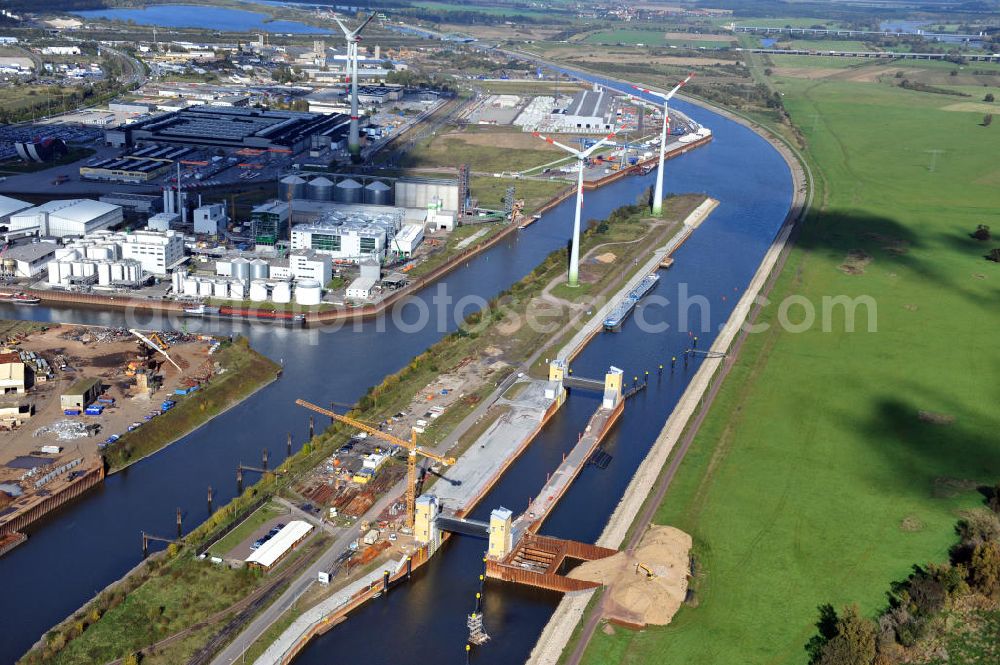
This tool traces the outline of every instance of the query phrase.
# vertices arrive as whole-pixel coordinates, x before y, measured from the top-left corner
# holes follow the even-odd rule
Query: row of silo
[[[286,202],[289,198],[353,204],[364,204],[388,206],[393,205],[393,188],[384,182],[375,180],[365,185],[351,178],[345,178],[335,183],[324,176],[318,176],[307,181],[298,175],[289,175],[279,180],[279,198]]]
[[[286,304],[291,302],[292,291],[290,282],[286,281],[271,281],[264,279],[255,279],[250,282],[249,295],[249,299],[254,302],[264,302],[269,300],[277,304]]]

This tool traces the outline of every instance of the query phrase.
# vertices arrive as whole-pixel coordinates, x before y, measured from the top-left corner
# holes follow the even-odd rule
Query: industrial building
[[[143,194],[124,192],[113,192],[109,194],[100,196],[99,199],[102,202],[121,206],[126,210],[137,214],[152,215],[158,212],[161,208],[161,200],[159,196],[155,195]]]
[[[462,209],[461,204],[467,193],[462,193],[459,179],[369,176],[335,173],[330,172],[308,176],[304,174],[290,174],[279,181],[278,198],[282,201],[302,199],[343,203],[391,206],[426,210],[432,203],[446,213],[456,214]]]
[[[424,237],[424,226],[421,224],[405,224],[398,234],[393,238],[390,251],[397,253],[401,257],[410,257],[422,241]]]
[[[218,235],[220,229],[225,227],[229,221],[225,204],[221,203],[213,203],[200,206],[194,210],[194,232],[197,234],[213,235]]]
[[[180,225],[181,217],[178,213],[170,212],[161,212],[149,217],[147,223],[147,229],[155,231],[166,231],[175,228]]]
[[[32,369],[24,363],[19,354],[15,352],[1,352],[0,357],[0,394],[24,394],[32,384]]]
[[[324,135],[338,141],[347,131],[348,117],[339,114],[323,115],[310,113],[247,108],[231,108],[199,105],[105,131],[105,140],[108,145],[123,147],[149,142],[163,144],[191,146],[210,146],[234,148],[249,148],[290,152],[298,152],[309,147],[312,135]]]
[[[394,237],[402,227],[403,211],[387,212],[367,210],[363,206],[345,209],[331,209],[323,213],[312,222],[293,226],[291,234],[291,249],[296,250],[306,249],[325,254],[336,260],[359,261],[365,258],[372,258],[380,263],[385,255],[388,240]]]
[[[79,168],[80,177],[88,179],[138,184],[150,181],[165,173],[179,159],[192,152],[190,148],[171,146],[146,146],[127,155],[103,159]]]
[[[137,287],[151,275],[165,276],[174,267],[184,261],[183,235],[174,231],[161,232],[146,230],[141,230],[127,234],[121,233],[99,232],[56,249],[53,259],[48,262],[48,283],[53,286],[94,285],[101,287]]]
[[[126,260],[133,260],[138,262],[145,272],[159,276],[165,276],[169,271],[185,260],[183,236],[178,232],[172,230],[162,231],[139,230],[126,234],[118,234],[112,242],[118,242],[121,248],[121,257]]]
[[[299,544],[305,540],[314,528],[309,523],[301,520],[292,520],[271,538],[254,551],[246,560],[247,565],[267,571],[280,561]]]
[[[253,235],[258,246],[273,246],[283,235],[282,231],[287,228],[290,215],[290,208],[288,204],[280,201],[272,201],[254,207],[251,211],[250,221]]]
[[[365,300],[369,299],[374,291],[376,283],[376,279],[369,277],[359,277],[352,282],[346,289],[346,298],[356,300]]]
[[[46,242],[36,242],[31,244],[11,246],[4,252],[0,261],[0,274],[8,278],[34,278],[46,270],[48,262],[52,259],[57,248],[54,243]]]
[[[562,115],[561,119],[566,131],[599,132],[611,131],[614,127],[615,121],[613,110],[614,94],[607,90],[597,87],[593,90],[578,92]]]
[[[28,209],[32,207],[33,204],[10,197],[0,195],[0,225],[7,226],[12,215]]]
[[[76,411],[81,412],[88,406],[98,399],[103,390],[103,386],[100,378],[91,378],[89,379],[80,379],[70,386],[60,397],[60,408],[66,411]]]
[[[53,201],[9,215],[9,231],[22,231],[44,236],[64,237],[69,236],[81,236],[120,224],[123,220],[123,210],[120,206],[87,199],[70,199]]]

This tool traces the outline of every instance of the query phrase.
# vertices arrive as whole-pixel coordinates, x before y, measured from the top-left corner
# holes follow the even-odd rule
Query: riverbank
[[[197,391],[176,399],[177,403],[173,408],[137,429],[126,433],[117,441],[105,448],[104,454],[111,473],[119,472],[159,451],[232,408],[276,380],[281,376],[281,366],[251,348],[246,338],[238,336],[235,341],[219,351],[214,358],[218,369]]]

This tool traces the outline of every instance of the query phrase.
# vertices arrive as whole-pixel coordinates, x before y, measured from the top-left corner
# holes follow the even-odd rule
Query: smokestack
[[[381,59],[381,54],[380,45],[375,45],[374,48],[374,57],[377,61]]]

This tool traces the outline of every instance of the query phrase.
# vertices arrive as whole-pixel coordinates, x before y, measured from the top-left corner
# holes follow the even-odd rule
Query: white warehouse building
[[[333,259],[347,260],[356,262],[369,257],[381,260],[385,253],[387,232],[384,227],[372,224],[329,224],[321,222],[299,225],[292,228],[291,239],[292,250],[309,250],[328,255]]]
[[[9,231],[28,231],[41,236],[50,236],[61,237],[86,235],[119,224],[123,221],[123,210],[121,206],[87,199],[71,199],[67,200],[56,200],[9,215]]]

